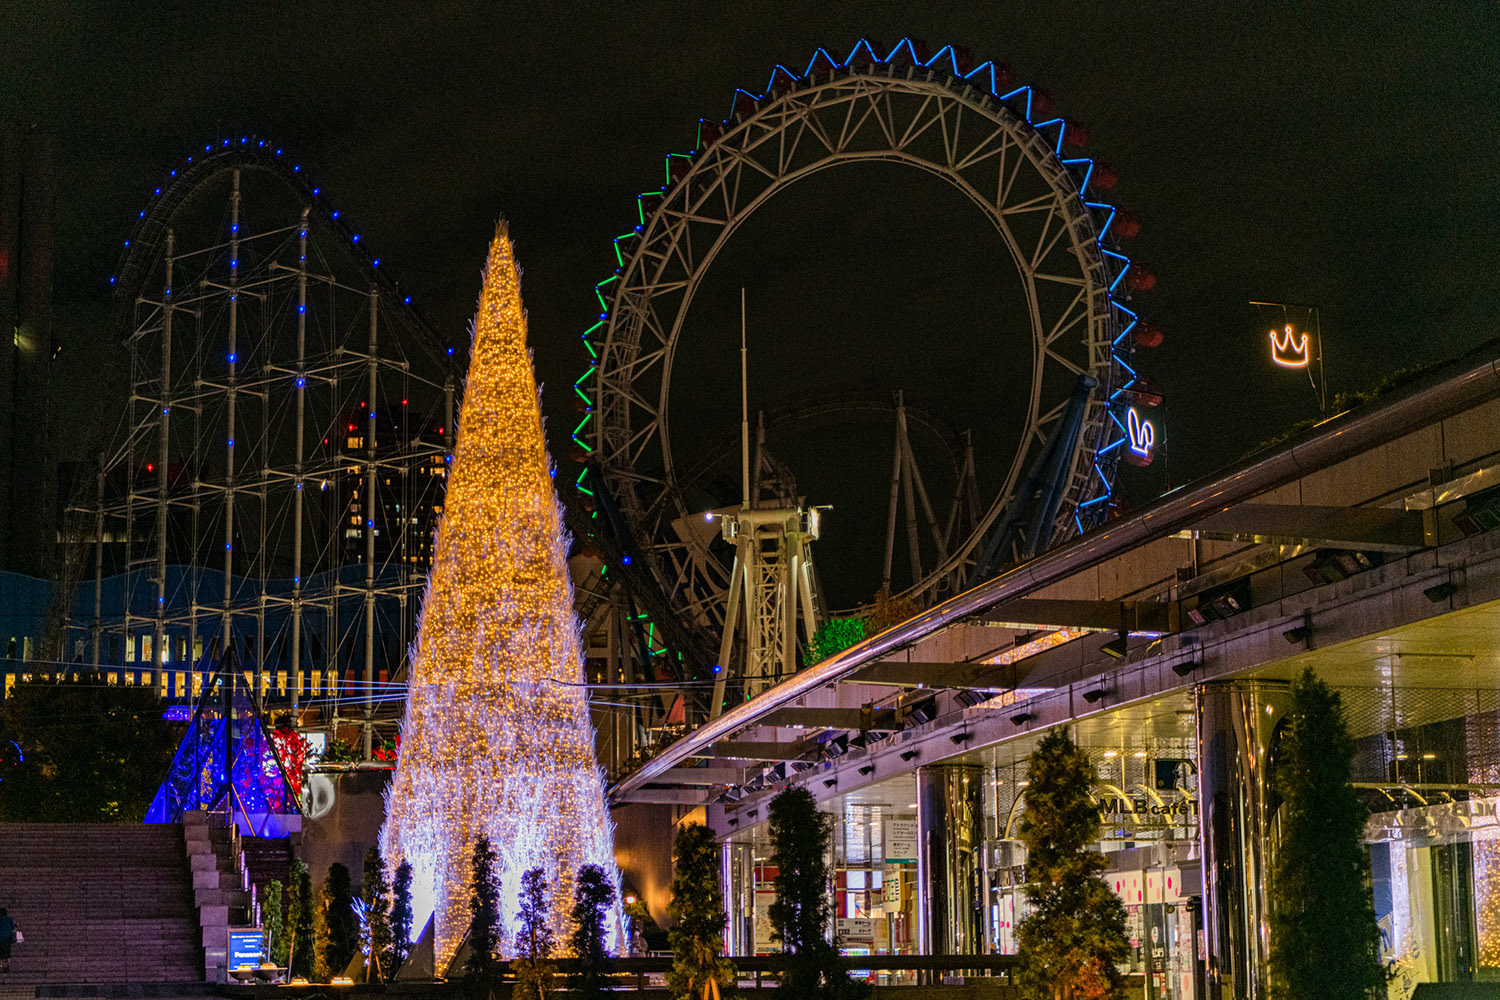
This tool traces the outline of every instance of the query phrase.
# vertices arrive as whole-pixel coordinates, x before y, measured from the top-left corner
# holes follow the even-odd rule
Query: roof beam
[[[1026,598],[1005,603],[974,616],[973,620],[990,625],[1027,631],[1064,628],[1081,628],[1099,631],[1117,631],[1124,627],[1133,633],[1162,634],[1172,631],[1171,605],[1159,602],[1109,601]]]
[[[1201,538],[1271,544],[1307,544],[1322,547],[1373,551],[1406,552],[1426,545],[1421,512],[1389,508],[1343,507],[1279,504],[1240,504],[1211,514],[1193,524],[1187,533]]]
[[[732,784],[741,781],[744,776],[744,767],[691,767],[673,768],[666,771],[656,780],[662,783],[676,786]]]
[[[870,720],[861,708],[823,708],[783,707],[768,713],[759,719],[757,724],[762,726],[857,729],[867,726]]]
[[[999,686],[1001,672],[1007,668],[995,664],[966,662],[879,661],[868,665],[849,678],[850,682],[921,688],[959,688]]]
[[[706,789],[658,788],[645,787],[632,790],[616,800],[618,802],[697,805],[707,803],[710,795]]]
[[[714,757],[766,761],[787,761],[801,759],[805,749],[800,742],[777,743],[762,742],[722,741],[713,745],[711,751]]]

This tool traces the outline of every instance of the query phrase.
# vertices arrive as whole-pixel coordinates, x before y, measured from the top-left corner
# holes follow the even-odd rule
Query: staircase
[[[13,948],[11,983],[203,982],[204,968],[199,926],[186,859],[182,826],[172,825],[114,824],[0,824],[0,905],[6,908],[26,940]]]
[[[191,873],[192,898],[197,910],[202,959],[197,978],[211,982],[226,982],[228,967],[228,935],[230,927],[244,927],[259,924],[258,906],[246,866],[239,830],[224,813],[213,814],[197,811],[184,811],[180,829],[186,848],[186,864]]]

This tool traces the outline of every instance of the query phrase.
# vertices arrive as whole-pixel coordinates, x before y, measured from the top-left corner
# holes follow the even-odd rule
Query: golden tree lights
[[[509,951],[523,872],[540,866],[551,883],[552,925],[560,938],[568,932],[573,880],[581,864],[598,864],[617,876],[601,775],[595,761],[564,537],[547,455],[513,248],[502,222],[490,249],[473,334],[472,353],[441,522],[412,660],[400,759],[388,797],[381,847],[392,866],[410,861],[418,930],[429,910],[434,914],[437,968],[443,969],[462,941],[469,921],[470,864],[474,842],[487,836],[496,850],[501,889],[502,950]],[[619,910],[608,921],[616,948],[623,939]]]

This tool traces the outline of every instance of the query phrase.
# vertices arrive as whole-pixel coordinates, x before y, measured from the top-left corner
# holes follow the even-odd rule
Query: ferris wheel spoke
[[[1051,213],[1056,196],[1049,192],[1030,198],[1012,205],[1005,205],[1001,210],[1002,214],[1009,216],[1020,215],[1042,211]]]
[[[1048,347],[1046,351],[1047,356],[1050,357],[1069,371],[1076,375],[1081,375],[1086,374],[1086,370],[1072,360]]]

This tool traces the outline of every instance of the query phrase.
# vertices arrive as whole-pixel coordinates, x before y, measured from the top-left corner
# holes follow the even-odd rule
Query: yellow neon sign
[[[1309,339],[1307,334],[1296,335],[1292,326],[1287,324],[1283,335],[1273,328],[1269,334],[1271,343],[1271,355],[1274,363],[1287,368],[1307,368],[1311,360],[1308,345]]]

